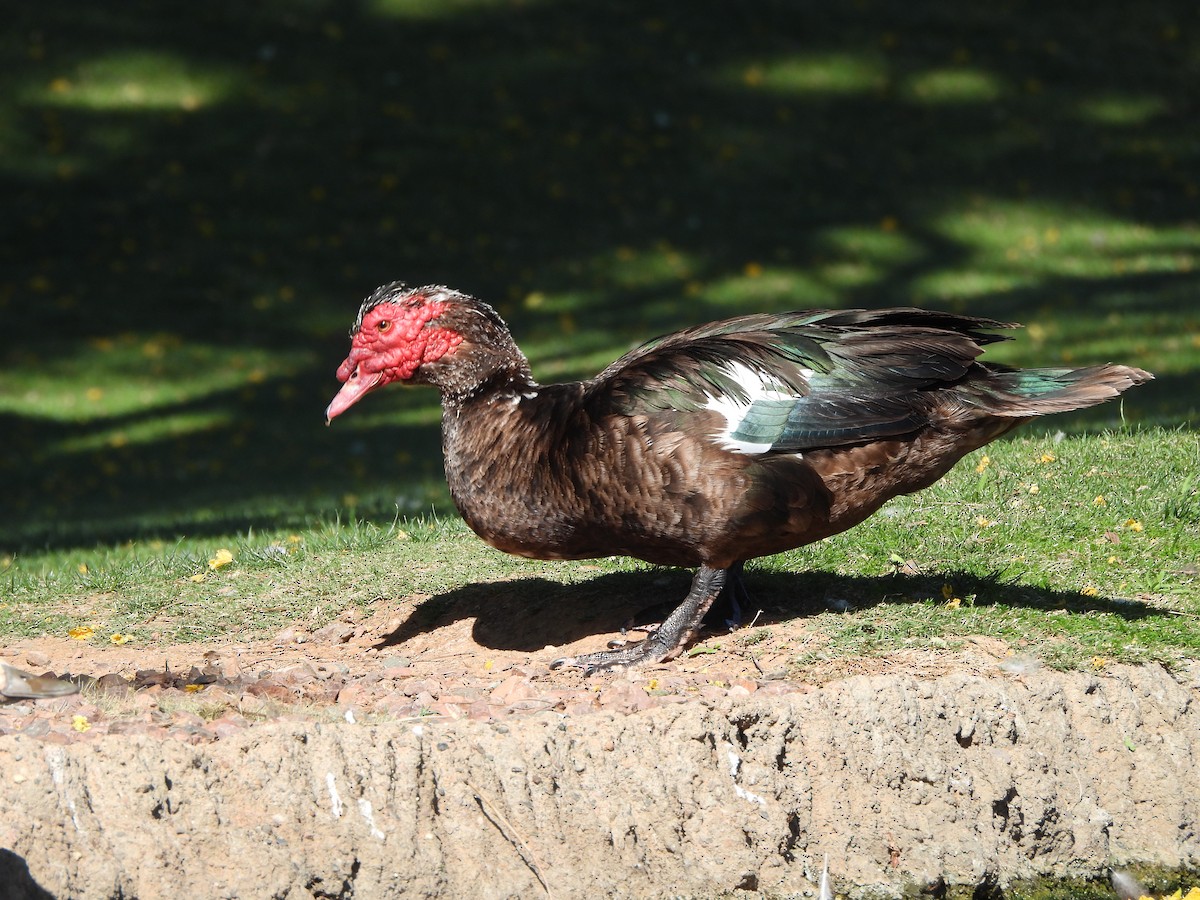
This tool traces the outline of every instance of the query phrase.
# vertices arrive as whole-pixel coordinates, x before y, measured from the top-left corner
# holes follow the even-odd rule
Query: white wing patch
[[[705,408],[718,413],[725,419],[725,428],[713,436],[717,443],[724,449],[749,455],[763,454],[773,447],[773,441],[759,442],[736,436],[742,429],[753,407],[758,406],[757,412],[761,413],[765,407],[772,407],[783,413],[783,420],[786,421],[786,412],[798,398],[794,392],[788,390],[765,375],[739,362],[733,361],[724,366],[724,373],[738,384],[747,395],[745,400],[722,394],[709,394]],[[806,379],[812,376],[812,371],[806,369],[801,371]]]

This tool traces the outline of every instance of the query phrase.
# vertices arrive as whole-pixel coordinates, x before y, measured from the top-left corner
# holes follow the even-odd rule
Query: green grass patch
[[[1001,442],[964,460],[950,475],[926,491],[896,500],[850,532],[752,564],[751,586],[769,621],[804,621],[805,646],[795,648],[791,661],[798,672],[832,658],[913,649],[956,649],[974,637],[995,638],[1019,655],[1053,667],[1084,667],[1112,662],[1175,662],[1200,655],[1200,442],[1190,431],[1150,429],[1079,437],[1044,435]],[[0,635],[61,634],[81,625],[147,642],[264,638],[291,621],[322,625],[348,608],[426,603],[425,619],[436,619],[441,599],[470,584],[513,579],[582,586],[618,571],[646,572],[643,582],[624,583],[623,589],[644,593],[646,602],[663,599],[645,565],[621,558],[581,563],[530,562],[487,549],[456,517],[426,517],[318,522],[289,531],[249,532],[26,553],[0,558]],[[761,627],[744,634],[747,647],[764,640]],[[227,550],[232,561],[218,565],[221,550]]]

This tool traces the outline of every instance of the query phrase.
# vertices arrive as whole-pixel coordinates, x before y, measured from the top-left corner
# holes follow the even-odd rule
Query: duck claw
[[[550,669],[575,668],[582,669],[586,677],[603,671],[628,668],[661,662],[670,657],[671,653],[654,641],[653,636],[635,643],[630,643],[615,649],[556,659],[550,665]]]

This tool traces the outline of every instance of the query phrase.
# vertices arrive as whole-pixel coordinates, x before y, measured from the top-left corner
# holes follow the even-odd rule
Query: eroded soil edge
[[[233,731],[218,740],[191,743],[143,733],[109,734],[87,742],[54,743],[19,733],[1,737],[0,882],[64,897],[485,897],[705,896],[736,889],[781,894],[811,892],[826,853],[840,893],[890,893],[943,876],[951,884],[1098,873],[1112,863],[1139,861],[1167,866],[1200,865],[1200,690],[1195,669],[1173,675],[1159,668],[1116,667],[1098,675],[1039,671],[1012,677],[959,671],[932,678],[892,674],[849,677],[807,690],[692,700],[635,711],[605,710],[574,716],[551,710],[494,720],[431,718],[381,723],[280,719]]]

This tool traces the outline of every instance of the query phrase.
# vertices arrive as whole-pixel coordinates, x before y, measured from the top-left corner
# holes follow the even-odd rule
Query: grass
[[[370,3],[136,4],[118,12],[69,1],[16,8],[0,40],[0,181],[6,200],[0,272],[0,641],[87,624],[147,642],[267,633],[285,622],[496,579],[535,577],[595,590],[629,561],[550,565],[511,560],[485,548],[455,518],[441,479],[435,399],[427,392],[390,391],[327,430],[320,423],[357,301],[383,280],[443,281],[493,301],[509,320],[543,381],[588,375],[648,335],[719,316],[792,307],[915,304],[1025,322],[1026,331],[988,355],[1020,366],[1130,362],[1159,376],[1117,405],[1045,423],[1051,431],[989,447],[990,467],[972,458],[931,491],[902,501],[848,534],[758,565],[755,577],[769,606],[811,617],[812,643],[794,654],[802,667],[841,653],[960,643],[968,633],[990,634],[1056,664],[1195,656],[1197,408],[1200,384],[1199,148],[1191,114],[1200,99],[1200,21],[1171,0],[1093,5],[1086,20],[1012,2],[969,9],[940,0],[898,6],[871,0],[830,11],[772,2],[742,9],[649,2],[590,9],[563,2],[376,0]],[[830,613],[824,597],[851,601],[854,612]],[[235,563],[207,568],[222,547]],[[895,572],[911,559],[925,575]]]
[[[1000,443],[970,456],[945,479],[922,493],[898,499],[853,531],[754,564],[750,582],[770,621],[804,619],[805,644],[787,649],[794,672],[816,671],[827,660],[907,649],[955,649],[978,635],[1000,640],[1016,653],[1055,667],[1083,667],[1111,662],[1175,662],[1200,656],[1200,490],[1200,444],[1190,431],[1151,429],[1072,437],[1042,435]],[[406,605],[409,597],[431,595],[427,619],[437,617],[440,598],[473,583],[525,579],[532,595],[550,585],[577,585],[555,593],[558,603],[582,602],[615,572],[650,568],[621,558],[575,563],[541,563],[511,558],[485,547],[457,518],[426,516],[379,523],[356,519],[282,531],[40,552],[0,558],[0,631],[12,637],[94,627],[100,642],[117,632],[144,644],[269,636],[293,620],[320,626],[351,606]],[[769,625],[746,629],[733,640],[751,650],[769,634]],[[660,595],[649,573],[624,589]],[[233,561],[216,566],[223,548]]]

